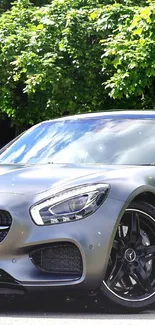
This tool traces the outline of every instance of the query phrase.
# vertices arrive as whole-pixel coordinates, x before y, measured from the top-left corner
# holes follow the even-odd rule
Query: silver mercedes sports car
[[[0,294],[52,293],[56,292],[79,295],[98,295],[103,306],[105,300],[131,310],[144,308],[155,302],[155,112],[127,111],[129,112],[112,112],[87,114],[46,121],[36,125],[29,129],[0,150]]]

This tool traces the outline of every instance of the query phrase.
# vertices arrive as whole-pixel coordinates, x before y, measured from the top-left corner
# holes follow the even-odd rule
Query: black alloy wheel
[[[143,203],[135,202],[128,207],[125,212],[118,227],[110,257],[105,277],[101,289],[101,294],[105,295],[114,303],[118,305],[133,309],[137,309],[144,308],[151,304],[155,301],[155,208],[149,204],[144,202]]]

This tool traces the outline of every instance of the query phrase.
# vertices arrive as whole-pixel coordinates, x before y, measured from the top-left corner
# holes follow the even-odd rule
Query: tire
[[[105,277],[100,288],[99,295],[100,303],[107,305],[107,300],[111,304],[126,309],[131,312],[143,310],[155,303],[155,207],[145,202],[134,202],[129,205],[122,218],[115,237]]]

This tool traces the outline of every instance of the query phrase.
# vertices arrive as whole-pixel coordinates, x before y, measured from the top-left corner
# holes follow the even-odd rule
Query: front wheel
[[[133,202],[126,210],[122,218],[117,230],[113,245],[105,277],[100,290],[100,297],[104,305],[105,297],[109,299],[111,302],[120,307],[125,307],[133,311],[137,309],[144,309],[155,302],[155,208],[149,204],[144,202]]]

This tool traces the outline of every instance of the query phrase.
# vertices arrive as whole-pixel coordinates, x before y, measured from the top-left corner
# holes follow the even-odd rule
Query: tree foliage
[[[42,119],[60,116],[66,112],[70,114],[87,111],[96,111],[114,108],[154,108],[155,98],[154,88],[155,80],[155,2],[126,0],[122,1],[82,0],[60,0],[46,1],[36,0],[32,1],[26,0],[18,0],[13,3],[11,9],[2,14],[0,18],[0,104],[2,113],[7,113],[14,121],[22,123],[33,123]]]
[[[102,58],[103,62],[103,69],[107,75],[107,79],[105,83],[106,87],[109,91],[111,97],[116,98],[126,98],[132,99],[135,97],[137,107],[155,109],[155,1],[150,1],[146,7],[130,7],[126,8],[126,13],[123,18],[123,21],[119,22],[115,31],[113,30],[112,34],[102,40],[103,50]],[[138,102],[138,97],[142,101]]]

